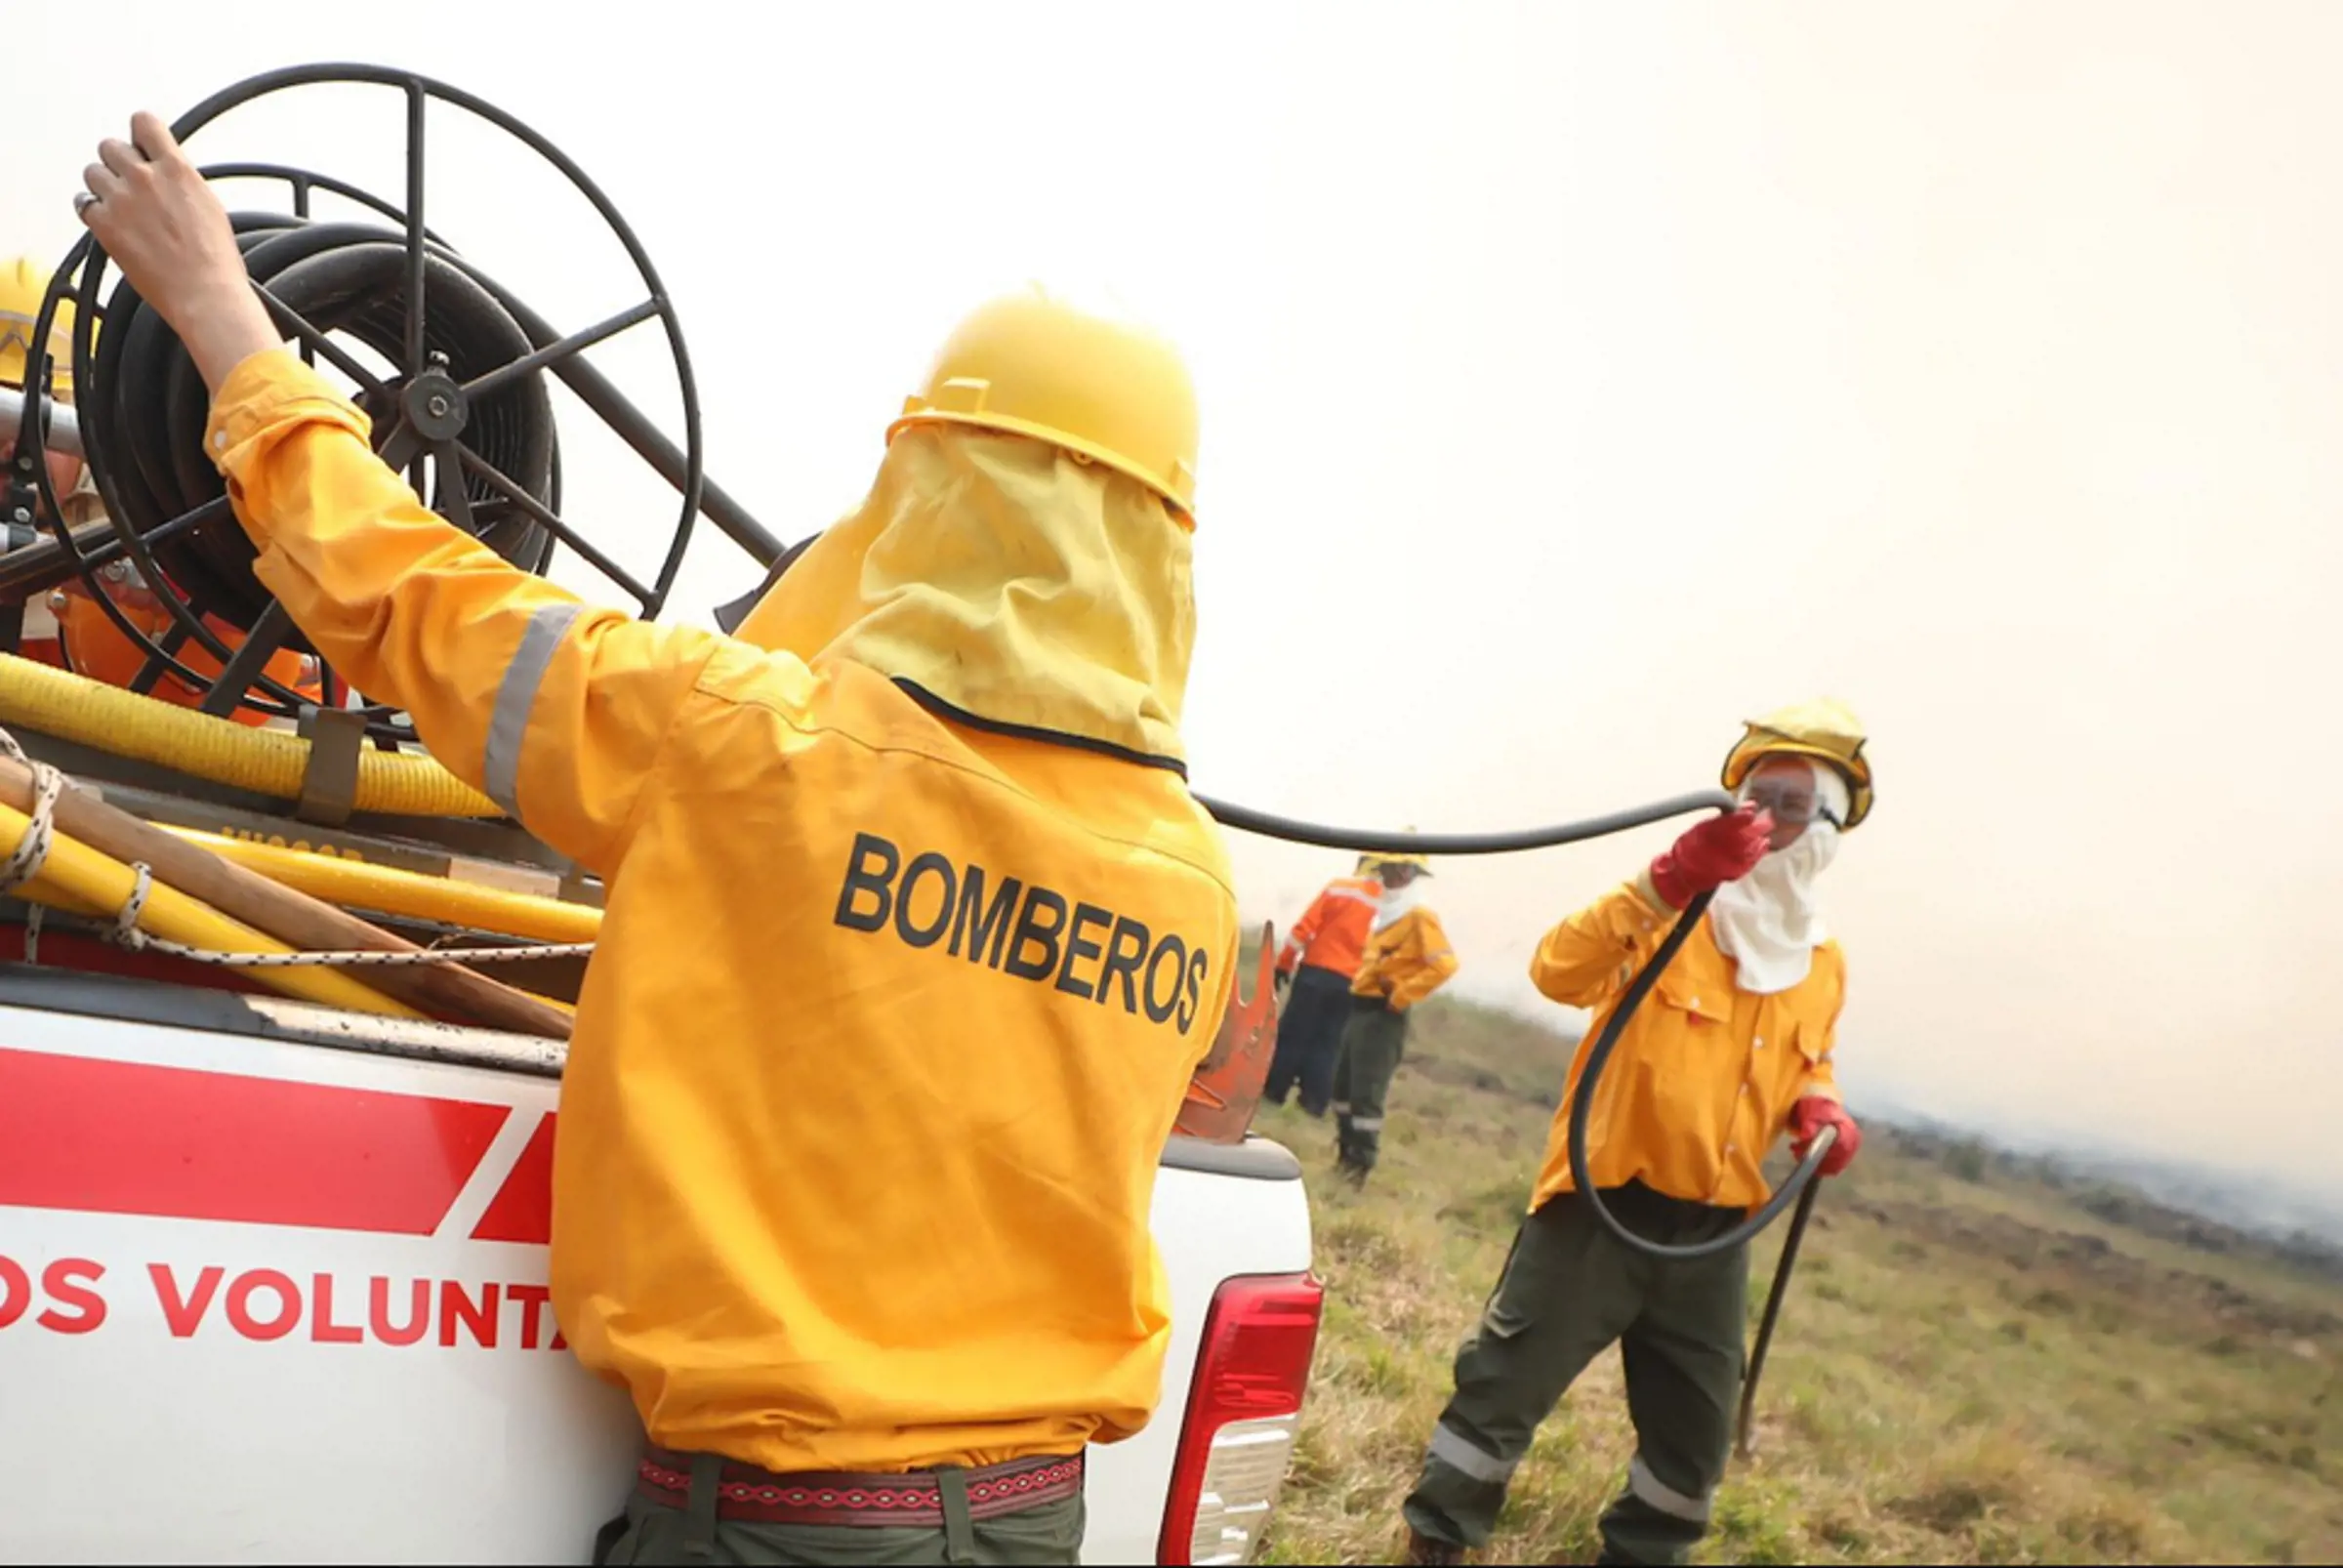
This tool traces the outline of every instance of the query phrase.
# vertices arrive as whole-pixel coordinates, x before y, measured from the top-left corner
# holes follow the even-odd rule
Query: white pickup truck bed
[[[639,1436],[622,1395],[586,1376],[559,1343],[546,1300],[548,1180],[560,1046],[481,1031],[357,1017],[302,1004],[0,964],[0,1465],[13,1503],[0,1510],[0,1562],[588,1562],[595,1529],[623,1505]],[[1228,1280],[1288,1275],[1316,1332],[1308,1215],[1296,1162],[1276,1143],[1206,1144],[1176,1139],[1166,1155],[1153,1218],[1173,1293],[1174,1334],[1158,1419],[1139,1438],[1092,1451],[1087,1561],[1186,1561],[1184,1538],[1158,1557],[1208,1307]],[[1285,1472],[1276,1419],[1253,1423],[1251,1471],[1232,1459],[1189,1490],[1224,1491],[1234,1533],[1202,1532],[1248,1551],[1259,1526],[1263,1462]]]

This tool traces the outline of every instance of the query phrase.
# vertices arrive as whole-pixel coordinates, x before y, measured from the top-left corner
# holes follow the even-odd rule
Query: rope
[[[346,950],[274,954],[230,952],[183,944],[148,933],[138,926],[153,887],[153,871],[143,861],[130,862],[135,881],[131,894],[115,914],[106,938],[131,952],[149,951],[196,963],[233,969],[311,967],[407,967],[427,965],[512,962],[592,956],[595,943],[532,944],[497,947],[432,947],[402,951]],[[0,868],[0,895],[5,895],[40,876],[56,840],[55,809],[67,782],[56,766],[30,757],[10,731],[0,725],[0,751],[27,768],[33,779],[33,801],[27,827],[14,852]],[[43,905],[33,903],[25,928],[26,963],[36,962]]]
[[[0,749],[28,769],[33,779],[33,801],[30,823],[6,864],[0,867],[0,894],[8,893],[37,877],[47,862],[54,837],[54,810],[64,787],[63,775],[53,765],[30,758],[10,731],[0,726]]]
[[[487,948],[432,948],[390,952],[363,950],[263,954],[235,953],[190,947],[134,929],[129,933],[135,940],[124,943],[133,950],[149,950],[195,962],[230,968],[278,968],[311,966],[348,967],[403,967],[432,964],[520,961],[588,956],[595,950],[593,943],[548,944]]]

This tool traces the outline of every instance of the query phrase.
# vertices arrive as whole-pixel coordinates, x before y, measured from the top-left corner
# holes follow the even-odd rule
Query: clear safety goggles
[[[1842,820],[1822,798],[1811,773],[1777,772],[1747,780],[1740,792],[1741,798],[1764,809],[1777,823],[1803,828],[1820,819],[1843,828]]]

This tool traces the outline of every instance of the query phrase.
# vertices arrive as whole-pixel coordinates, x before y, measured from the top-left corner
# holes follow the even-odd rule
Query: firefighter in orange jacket
[[[26,600],[19,649],[23,657],[126,689],[135,683],[149,656],[115,625],[85,583],[76,579]],[[21,257],[0,264],[0,386],[21,390],[39,311],[51,278],[32,259]],[[154,641],[162,641],[176,622],[126,557],[97,568],[113,607]],[[67,452],[46,452],[50,484],[68,527],[78,529],[103,518],[103,502],[87,466]],[[71,349],[72,303],[61,300],[48,346],[49,392],[60,404],[72,404]],[[287,649],[267,662],[265,673],[314,702],[324,700],[314,659]],[[0,436],[0,466],[6,466],[13,511],[40,506],[39,493],[14,462],[14,437]],[[197,707],[207,693],[167,669],[154,682],[150,696],[179,707]],[[180,647],[175,657],[199,675],[216,676],[225,666],[198,643]],[[242,635],[213,616],[205,624],[233,652]],[[239,722],[259,726],[268,716],[241,707],[232,715]]]
[[[1283,1105],[1298,1081],[1301,1109],[1313,1118],[1324,1118],[1330,1102],[1350,990],[1383,887],[1377,875],[1377,856],[1361,855],[1353,875],[1327,884],[1293,928],[1279,954],[1277,973],[1282,1002],[1276,1047],[1263,1093],[1268,1101]]]
[[[1622,1032],[1590,1110],[1589,1168],[1607,1208],[1633,1230],[1663,1244],[1695,1245],[1729,1231],[1769,1196],[1760,1162],[1786,1130],[1800,1159],[1825,1126],[1838,1135],[1819,1173],[1833,1176],[1855,1157],[1861,1135],[1841,1105],[1831,1061],[1847,979],[1844,956],[1820,916],[1815,887],[1842,840],[1871,810],[1873,784],[1861,725],[1843,705],[1824,700],[1786,709],[1748,724],[1722,770],[1744,808],[1695,825],[1643,873],[1550,930],[1532,959],[1531,979],[1551,1000],[1595,1011],[1587,1044],[1604,1029],[1629,980],[1667,935],[1674,913],[1712,888],[1710,909]],[[1614,1341],[1620,1342],[1638,1446],[1624,1489],[1601,1518],[1602,1562],[1682,1562],[1706,1530],[1711,1495],[1723,1472],[1743,1368],[1747,1249],[1686,1260],[1654,1260],[1614,1238],[1574,1192],[1566,1132],[1586,1047],[1583,1046],[1555,1118],[1527,1217],[1478,1327],[1455,1358],[1455,1392],[1434,1429],[1417,1486],[1404,1505],[1412,1563],[1454,1563],[1487,1540],[1513,1474],[1541,1424],[1583,1368]]]
[[[1388,1087],[1403,1053],[1410,1010],[1453,976],[1459,967],[1437,916],[1422,903],[1419,877],[1430,876],[1428,860],[1418,853],[1379,856],[1378,869],[1383,887],[1350,990],[1351,998],[1334,1088],[1338,1167],[1357,1185],[1362,1185],[1377,1161]]]
[[[1148,1227],[1157,1160],[1229,997],[1239,926],[1224,844],[1186,787],[1179,722],[1195,624],[1190,574],[1196,409],[1178,355],[1154,336],[1034,294],[997,302],[966,318],[894,426],[867,499],[774,582],[735,636],[636,621],[514,569],[430,512],[369,449],[363,414],[286,350],[255,300],[223,209],[157,118],[142,113],[88,171],[83,221],[187,347],[214,398],[205,442],[260,553],[258,572],[308,637],[365,691],[405,707],[438,758],[611,887],[562,1082],[551,1271],[556,1321],[584,1365],[631,1391],[650,1442],[610,1555],[621,1561],[1078,1561],[1085,1447],[1138,1432],[1158,1403],[1172,1306]]]

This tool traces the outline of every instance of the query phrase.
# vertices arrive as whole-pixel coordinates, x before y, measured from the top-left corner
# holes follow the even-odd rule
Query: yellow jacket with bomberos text
[[[1456,973],[1459,966],[1440,922],[1430,909],[1418,905],[1369,934],[1350,987],[1354,996],[1380,997],[1395,1011],[1404,1012],[1427,997]]]
[[[1189,607],[1113,598],[1185,593],[1185,530],[1146,546],[1181,568],[1089,584],[1086,614],[1127,628],[1136,673],[1088,709],[1074,696],[1049,717],[1096,746],[987,728],[857,657],[853,623],[801,651],[627,618],[513,568],[428,511],[368,450],[365,417],[288,351],[250,358],[220,389],[207,437],[270,587],[322,655],[371,696],[406,709],[440,761],[607,882],[606,917],[576,1014],[555,1150],[552,1285],[560,1329],[586,1366],[629,1388],[653,1442],[783,1470],[897,1470],[1072,1452],[1141,1428],[1158,1399],[1171,1302],[1147,1225],[1155,1169],[1189,1077],[1224,1011],[1238,941],[1224,846],[1163,751],[1185,678]],[[1004,659],[1048,656],[981,557],[1083,551],[1168,522],[1164,509],[1127,475],[1018,435],[932,424],[908,428],[888,446],[859,547],[879,556],[950,531],[953,507],[989,507],[983,532],[921,598],[893,594],[866,639],[917,639],[924,616],[956,618],[951,665],[998,680]]]
[[[1736,988],[1734,968],[1704,920],[1688,938],[1627,1024],[1600,1079],[1588,1123],[1588,1167],[1599,1189],[1635,1179],[1671,1197],[1725,1207],[1752,1207],[1769,1195],[1759,1164],[1785,1129],[1794,1101],[1810,1095],[1839,1099],[1830,1059],[1847,980],[1844,955],[1834,939],[1818,945],[1808,976],[1786,991],[1758,996]],[[1594,1011],[1572,1066],[1531,1202],[1532,1211],[1574,1185],[1567,1150],[1568,1116],[1586,1055],[1630,980],[1665,937],[1676,919],[1644,885],[1630,882],[1550,929],[1537,949],[1528,972],[1540,991],[1553,1001]]]

